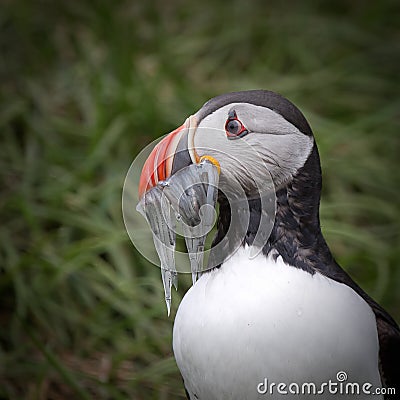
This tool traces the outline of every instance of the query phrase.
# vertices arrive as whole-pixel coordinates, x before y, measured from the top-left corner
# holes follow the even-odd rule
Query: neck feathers
[[[274,225],[269,238],[263,249],[263,253],[267,255],[275,249],[286,263],[309,272],[313,274],[320,263],[330,264],[333,259],[320,230],[319,210],[321,187],[321,170],[317,147],[315,143],[309,157],[304,165],[287,185],[277,190],[276,195],[276,212]],[[248,200],[250,211],[250,219],[246,236],[242,242],[244,244],[252,245],[256,234],[259,228],[261,213],[261,203],[259,199]],[[228,231],[231,218],[231,209],[226,199],[220,197],[220,212],[217,227],[218,229],[214,244],[218,243]]]
[[[263,250],[266,255],[275,248],[287,263],[312,273],[321,262],[330,264],[333,260],[332,256],[321,232],[319,215],[320,197],[322,184],[320,162],[317,146],[314,144],[312,151],[304,166],[298,172],[290,183],[276,192],[277,208],[274,227],[267,244]]]

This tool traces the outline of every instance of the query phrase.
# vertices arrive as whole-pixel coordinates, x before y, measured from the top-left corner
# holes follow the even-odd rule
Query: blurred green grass
[[[183,1],[102,1],[67,2],[3,0],[0,16],[0,72],[2,87],[0,95],[1,172],[0,283],[0,399],[161,399],[184,398],[181,380],[171,353],[172,318],[166,318],[159,269],[147,263],[130,243],[123,227],[120,198],[125,174],[136,153],[154,138],[175,128],[209,98],[224,92],[265,87],[283,94],[300,106],[314,129],[320,149],[324,174],[322,225],[328,241],[339,262],[376,299],[400,321],[400,247],[399,171],[400,85],[398,69],[400,62],[400,9],[396,2],[313,2],[291,3],[254,1],[246,5],[240,1],[221,2],[208,0],[190,4]],[[190,280],[185,279],[173,301],[173,315]]]

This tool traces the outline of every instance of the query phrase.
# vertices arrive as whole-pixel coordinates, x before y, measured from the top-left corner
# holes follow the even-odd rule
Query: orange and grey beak
[[[193,163],[197,163],[200,160],[195,151],[194,146],[194,136],[197,126],[197,120],[193,115],[186,119],[184,124],[170,133],[157,144],[147,159],[143,167],[139,184],[139,197],[142,198],[145,193],[160,182],[164,181],[179,170]]]

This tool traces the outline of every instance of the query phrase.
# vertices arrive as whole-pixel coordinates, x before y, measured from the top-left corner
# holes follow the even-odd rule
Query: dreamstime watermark
[[[336,375],[336,379],[330,379],[326,382],[318,384],[311,382],[296,383],[296,382],[287,383],[283,382],[269,382],[267,377],[257,385],[257,392],[262,395],[330,395],[369,395],[373,396],[380,395],[395,395],[396,393],[395,388],[390,388],[374,387],[374,385],[369,382],[352,382],[348,380],[348,374],[344,371],[339,371]]]

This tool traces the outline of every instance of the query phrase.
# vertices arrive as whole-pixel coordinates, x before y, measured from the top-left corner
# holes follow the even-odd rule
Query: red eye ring
[[[235,139],[240,138],[244,136],[249,132],[246,128],[238,118],[235,111],[234,110],[230,112],[229,111],[227,122],[226,120],[225,127],[226,134],[228,138],[229,139]]]

